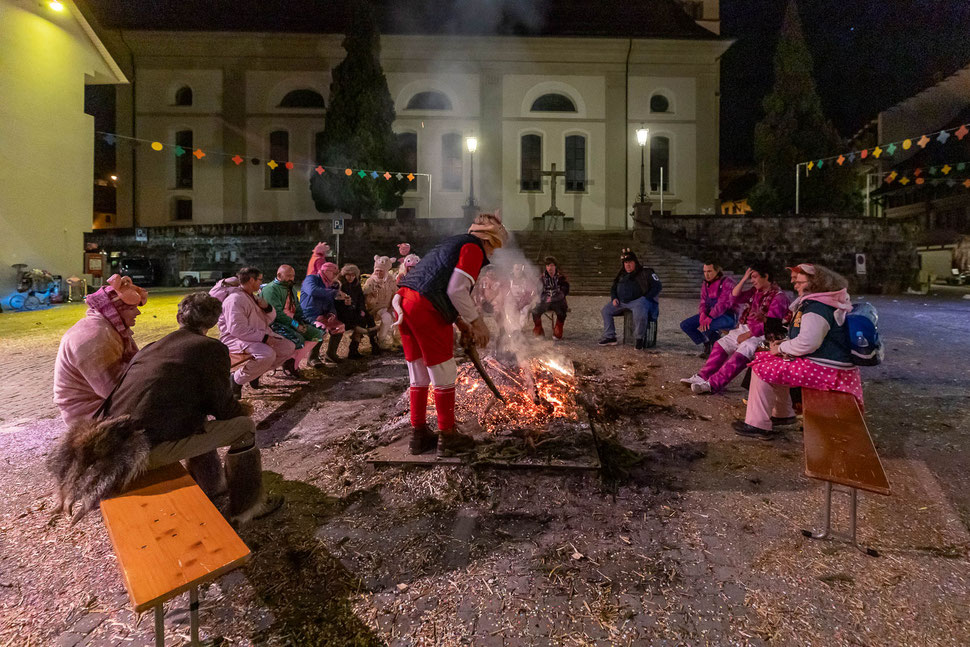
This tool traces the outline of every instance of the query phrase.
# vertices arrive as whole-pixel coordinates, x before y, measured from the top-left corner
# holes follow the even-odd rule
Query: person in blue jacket
[[[611,289],[611,300],[602,309],[604,329],[599,345],[604,346],[617,344],[616,332],[613,317],[628,311],[632,312],[637,351],[645,348],[648,322],[659,318],[659,306],[657,298],[662,288],[661,281],[652,268],[643,267],[634,252],[626,247],[621,254],[622,268],[614,279]]]

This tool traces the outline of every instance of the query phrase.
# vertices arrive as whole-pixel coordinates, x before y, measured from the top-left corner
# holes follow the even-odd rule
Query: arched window
[[[409,132],[397,134],[398,142],[403,160],[404,168],[401,170],[413,173],[417,172],[417,133]],[[407,190],[412,191],[417,190],[417,182],[409,182]]]
[[[183,86],[176,91],[175,96],[175,106],[193,106],[193,92],[191,88],[187,86]]]
[[[542,145],[542,139],[540,135],[528,134],[521,137],[521,176],[520,183],[522,191],[541,191]]]
[[[318,92],[312,89],[303,88],[291,91],[284,96],[278,107],[283,108],[312,108],[321,109],[325,108],[325,104],[323,96]]]
[[[269,138],[269,151],[270,159],[278,165],[274,168],[267,167],[267,188],[274,189],[289,189],[289,172],[284,165],[289,159],[289,133],[286,131],[275,131],[270,133]]]
[[[416,94],[410,99],[406,107],[409,110],[452,110],[452,104],[450,100],[444,93],[436,91],[424,91]]]
[[[556,93],[549,93],[538,97],[532,104],[531,111],[536,112],[577,112],[576,106],[572,100],[565,95]]]
[[[570,192],[584,192],[586,187],[586,138],[581,135],[570,135],[565,138],[565,191]]]
[[[663,190],[665,192],[669,191],[670,177],[671,173],[670,164],[670,141],[668,137],[660,136],[650,138],[650,191],[657,191]],[[661,169],[663,169],[663,185],[661,190]]]
[[[177,131],[175,138],[176,145],[184,152],[175,156],[175,187],[181,189],[191,189],[193,186],[193,132],[190,130]]]
[[[442,136],[442,189],[452,191],[460,191],[462,188],[462,176],[463,172],[462,161],[462,145],[461,136],[456,133],[449,133]]]
[[[665,95],[657,93],[650,97],[650,113],[665,113],[669,111],[670,106],[669,101]]]

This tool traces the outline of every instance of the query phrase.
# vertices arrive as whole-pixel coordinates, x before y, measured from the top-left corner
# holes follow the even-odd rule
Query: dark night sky
[[[807,41],[814,57],[816,79],[826,112],[843,136],[849,137],[880,112],[970,63],[970,0],[800,0],[799,5]],[[738,39],[725,56],[722,65],[721,157],[724,165],[751,164],[753,128],[761,114],[761,100],[772,84],[772,59],[775,43],[787,0],[721,0],[722,35]],[[183,0],[88,0],[106,28],[129,27],[163,29],[220,29],[229,24],[236,29],[295,31],[313,31],[309,12],[334,10],[335,4],[318,0],[244,0],[190,3]],[[113,94],[109,88],[90,88],[87,110],[96,116],[98,129],[113,128]],[[489,6],[531,19],[540,12],[534,5],[556,7],[556,0],[459,0]],[[110,172],[113,155],[98,158],[95,172],[103,176]],[[590,0],[590,6],[602,6],[601,2]]]

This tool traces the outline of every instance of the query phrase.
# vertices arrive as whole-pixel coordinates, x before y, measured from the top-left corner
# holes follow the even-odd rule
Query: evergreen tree
[[[317,210],[323,213],[341,211],[356,217],[373,217],[380,211],[395,211],[403,202],[402,195],[408,184],[407,180],[361,177],[355,173],[348,177],[339,169],[348,168],[380,171],[403,171],[403,158],[392,125],[395,118],[393,103],[379,59],[380,39],[370,4],[366,0],[352,4],[350,26],[342,43],[347,57],[334,69],[325,126],[318,149],[318,163],[333,168],[319,176],[315,171],[311,175],[310,189]]]
[[[777,213],[795,210],[795,164],[837,154],[843,144],[832,123],[825,117],[813,77],[812,58],[805,41],[795,0],[790,0],[784,18],[774,61],[775,82],[771,92],[765,98],[763,104],[765,115],[755,128],[755,157],[762,178],[749,198],[753,209],[761,213]],[[800,184],[800,212],[805,213],[822,211],[840,213],[858,210],[859,200],[854,173],[831,162],[821,169],[813,170],[808,178],[803,175]]]

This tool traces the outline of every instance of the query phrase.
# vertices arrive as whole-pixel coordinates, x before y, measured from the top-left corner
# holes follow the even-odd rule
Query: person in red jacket
[[[398,313],[402,343],[410,377],[410,412],[413,431],[410,447],[411,454],[420,454],[437,447],[444,456],[471,451],[475,444],[472,437],[458,432],[455,426],[455,387],[457,368],[454,358],[454,324],[478,347],[484,347],[489,342],[489,333],[482,316],[472,300],[471,290],[495,249],[501,248],[509,237],[499,214],[478,214],[466,234],[449,237],[434,248],[406,275],[394,300],[395,309]],[[435,435],[427,428],[426,415],[428,392],[432,384],[439,434]]]

